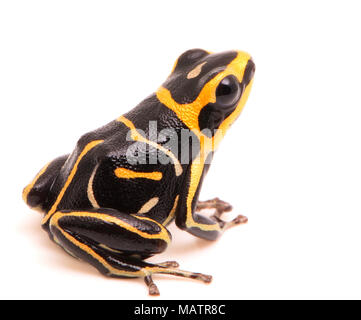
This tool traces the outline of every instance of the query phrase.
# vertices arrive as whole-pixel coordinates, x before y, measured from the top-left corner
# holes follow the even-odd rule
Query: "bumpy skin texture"
[[[169,77],[156,93],[152,94],[129,112],[106,125],[81,137],[72,153],[58,158],[47,164],[24,190],[23,195],[24,201],[31,207],[40,210],[44,215],[42,226],[53,240],[69,253],[92,264],[103,274],[118,277],[144,277],[151,294],[158,294],[157,289],[151,278],[152,273],[164,273],[193,278],[209,282],[210,276],[179,270],[175,262],[152,264],[142,261],[147,257],[164,251],[172,238],[166,227],[174,218],[177,226],[199,237],[210,240],[216,239],[229,224],[220,219],[221,207],[231,208],[218,199],[200,205],[198,198],[202,183],[215,149],[229,127],[239,115],[247,99],[252,83],[254,64],[249,55],[238,50],[215,54],[199,49],[194,49],[186,52],[179,57]],[[169,136],[162,134],[165,130],[178,137],[178,153],[173,153],[168,147]],[[198,208],[207,206],[219,210],[213,217],[207,217],[199,214]],[[147,163],[131,163],[128,158],[139,156],[139,151],[147,159]],[[156,121],[158,135],[153,138],[149,128],[152,121]],[[232,80],[236,93],[224,86],[226,77]],[[191,132],[187,143],[179,138],[184,130]],[[190,156],[189,161],[183,164],[181,156],[186,151]],[[220,129],[218,133],[201,133],[204,128],[213,130]],[[226,101],[232,93],[236,97],[232,103]],[[149,163],[155,153],[157,161]],[[239,217],[233,223],[240,223]]]

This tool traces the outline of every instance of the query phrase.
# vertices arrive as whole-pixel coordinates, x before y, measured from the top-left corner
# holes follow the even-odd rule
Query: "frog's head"
[[[255,65],[249,54],[241,51],[230,51],[219,53],[211,53],[201,49],[193,49],[187,51],[180,56],[175,63],[171,74],[157,92],[158,99],[166,106],[174,111],[187,127],[205,139],[212,139],[215,148],[229,127],[239,115],[249,95],[255,70]]]

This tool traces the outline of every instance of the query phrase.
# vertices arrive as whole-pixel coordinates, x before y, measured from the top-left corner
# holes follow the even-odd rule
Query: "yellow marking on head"
[[[139,172],[123,168],[116,168],[114,171],[115,175],[119,178],[130,179],[139,178],[143,178],[157,181],[161,180],[163,176],[162,172]]]
[[[148,212],[155,206],[156,206],[159,201],[159,198],[157,197],[153,197],[155,198],[152,198],[144,204],[138,212],[138,214],[144,214]]]
[[[178,57],[173,65],[172,69],[171,70],[171,74],[173,73],[176,68],[178,64],[179,60],[180,57]],[[213,52],[202,49],[200,49],[204,51],[209,55],[213,53]]]
[[[47,169],[49,165],[52,162],[50,162],[46,164],[39,172],[31,182],[31,183],[26,186],[23,191],[22,196],[23,199],[26,204],[27,202],[28,195],[33,188],[35,184],[38,180],[44,173]]]
[[[129,120],[123,116],[121,116],[116,120],[120,122],[121,122],[127,126],[131,131],[131,137],[134,141],[138,141],[146,143],[160,150],[164,153],[169,157],[170,157],[174,165],[175,169],[176,176],[180,176],[182,174],[183,170],[179,161],[171,151],[167,149],[153,141],[147,139],[140,134],[136,129],[133,123]]]
[[[191,79],[197,77],[201,72],[203,65],[205,65],[207,62],[206,61],[198,65],[188,73],[186,78],[189,79]]]
[[[204,86],[199,95],[192,103],[184,104],[177,103],[173,98],[170,91],[164,87],[160,87],[156,93],[158,100],[177,114],[178,117],[199,139],[203,139],[204,144],[200,146],[205,148],[204,153],[206,154],[216,149],[229,127],[239,115],[243,108],[247,100],[253,81],[251,81],[245,89],[239,102],[235,109],[222,123],[213,137],[210,138],[201,132],[199,126],[199,115],[202,109],[209,103],[216,103],[216,89],[219,83],[228,75],[234,75],[241,83],[242,81],[247,63],[251,57],[248,53],[239,51],[237,57],[227,66],[225,70],[219,73],[208,82]]]
[[[165,226],[171,222],[175,215],[176,210],[178,205],[179,195],[177,195],[174,202],[173,209],[172,207],[171,211],[166,219],[162,224]]]
[[[90,202],[94,208],[100,208],[100,207],[95,198],[93,188],[93,182],[95,175],[96,172],[99,165],[98,163],[94,169],[89,180],[87,188],[87,195]]]
[[[103,142],[105,140],[95,140],[87,144],[81,153],[78,157],[66,181],[57,198],[55,202],[48,213],[45,216],[42,221],[42,224],[46,223],[53,213],[56,211],[57,207],[62,199],[68,187],[72,181],[77,171],[78,167],[79,164],[83,157],[93,148],[97,145]]]

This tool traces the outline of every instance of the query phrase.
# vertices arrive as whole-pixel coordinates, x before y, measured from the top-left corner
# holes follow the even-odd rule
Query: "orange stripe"
[[[138,172],[123,168],[118,168],[114,170],[115,175],[119,178],[129,179],[134,178],[144,178],[158,181],[162,179],[162,172]]]

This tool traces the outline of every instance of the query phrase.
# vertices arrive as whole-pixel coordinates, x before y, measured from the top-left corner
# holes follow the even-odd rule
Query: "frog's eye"
[[[225,77],[219,84],[216,90],[216,103],[222,106],[231,106],[238,102],[241,96],[242,92],[242,88],[236,77],[232,75],[228,75],[230,76]]]

